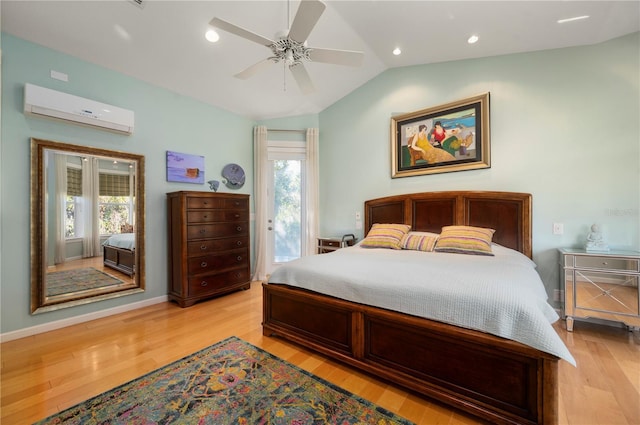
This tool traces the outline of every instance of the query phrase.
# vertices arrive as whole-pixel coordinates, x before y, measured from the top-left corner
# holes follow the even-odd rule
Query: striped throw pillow
[[[434,251],[439,252],[445,252],[465,254],[484,255],[493,256],[491,245],[493,235],[496,230],[485,228],[466,226],[444,226],[435,246]]]
[[[410,226],[403,224],[386,224],[374,223],[365,239],[361,242],[360,246],[367,248],[377,248],[398,249],[402,248],[401,243],[404,237],[410,231]]]
[[[429,252],[433,251],[435,245],[437,240],[437,236],[426,235],[413,232],[409,232],[402,241],[402,249],[409,250],[415,250]]]

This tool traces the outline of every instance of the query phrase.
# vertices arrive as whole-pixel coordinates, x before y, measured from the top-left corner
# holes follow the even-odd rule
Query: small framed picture
[[[392,117],[391,126],[392,178],[488,168],[490,165],[489,92],[480,95],[442,105],[432,107],[418,111]]]
[[[167,182],[174,182],[204,184],[205,179],[204,164],[204,156],[193,155],[171,151],[167,151],[166,161],[167,175]]]

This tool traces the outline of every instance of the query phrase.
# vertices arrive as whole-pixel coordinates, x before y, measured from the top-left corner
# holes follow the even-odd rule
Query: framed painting
[[[204,156],[193,155],[171,151],[167,151],[166,159],[167,181],[174,182],[204,184],[205,179],[204,166]]]
[[[446,104],[392,117],[391,128],[392,178],[478,169],[490,167],[490,139],[489,92]]]

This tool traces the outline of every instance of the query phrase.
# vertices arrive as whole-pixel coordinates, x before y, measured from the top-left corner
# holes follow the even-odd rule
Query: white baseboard
[[[15,331],[0,334],[0,342],[5,342],[38,334],[85,322],[125,312],[164,302],[168,301],[168,295],[163,296],[125,305],[69,318],[43,324]]]

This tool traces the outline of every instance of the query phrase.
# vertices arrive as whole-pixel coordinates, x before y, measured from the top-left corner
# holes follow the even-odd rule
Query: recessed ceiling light
[[[220,37],[219,38],[219,34],[215,31],[211,29],[210,29],[206,32],[205,37],[209,42],[210,42],[214,43],[218,41]]]
[[[131,36],[123,27],[118,24],[115,24],[114,26],[114,30],[118,36],[125,40],[131,40]]]
[[[397,56],[398,55],[400,55],[402,53],[400,48],[396,47],[393,51],[392,53]]]
[[[587,19],[591,16],[588,15],[583,15],[585,16],[579,16],[570,18],[562,19],[561,19],[556,22],[560,24],[565,23],[580,20]]]
[[[476,35],[473,35],[469,37],[467,41],[469,44],[473,44],[477,42],[479,39],[480,38]]]

